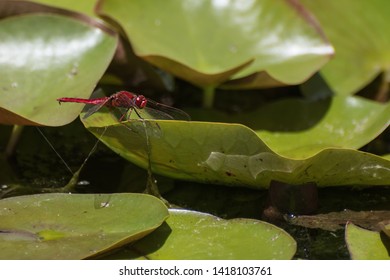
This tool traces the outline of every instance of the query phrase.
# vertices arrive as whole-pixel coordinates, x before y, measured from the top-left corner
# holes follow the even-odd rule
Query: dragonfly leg
[[[125,117],[126,117],[127,120],[129,120],[131,115],[132,111],[133,108],[131,108],[124,113],[122,115],[119,120],[119,122],[122,122]]]
[[[137,110],[134,110],[138,117],[142,120],[143,120],[143,116],[142,118],[141,116],[138,112]]]

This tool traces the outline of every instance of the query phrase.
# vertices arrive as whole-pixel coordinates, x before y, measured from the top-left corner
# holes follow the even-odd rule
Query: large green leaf
[[[334,50],[323,35],[319,27],[307,11],[294,1],[278,1],[268,0],[246,1],[233,0],[229,1],[190,0],[146,1],[104,0],[99,3],[99,13],[116,21],[121,25],[129,38],[137,54],[151,63],[197,85],[217,85],[233,77],[240,78],[258,72],[266,71],[272,78],[287,84],[294,84],[302,82],[325,64]]]
[[[170,210],[170,215],[165,224],[150,235],[137,242],[130,248],[112,256],[112,258],[145,258],[154,260],[173,259],[177,260],[190,259],[215,259],[231,260],[246,259],[290,259],[294,256],[296,249],[296,243],[292,237],[283,230],[271,224],[257,220],[243,219],[224,220],[208,214],[185,210]]]
[[[317,100],[294,98],[289,98],[267,104],[252,112],[235,116],[202,110],[186,110],[195,119],[205,121],[236,122],[244,124],[254,129],[260,138],[274,151],[285,157],[300,159],[312,156],[327,148],[349,148],[358,149],[370,142],[390,125],[390,103],[384,104],[367,100],[359,97],[351,97],[335,96],[337,97]]]
[[[172,87],[172,78],[165,73],[163,73],[145,61],[136,56],[132,51],[128,42],[122,38],[120,38],[115,54],[105,74],[99,82],[99,84],[121,85],[132,88],[151,88],[159,90],[165,90]],[[98,22],[85,16],[86,13],[89,16],[95,16],[93,13],[96,0],[87,0],[83,1],[73,0],[38,0],[33,2],[27,1],[0,1],[0,14],[9,15],[17,15],[29,13],[50,13],[61,14],[78,18],[82,18],[91,24],[95,24]],[[48,3],[49,6],[43,5]],[[41,5],[35,2],[42,3]]]
[[[60,107],[56,101],[58,97],[69,96],[88,97],[110,62],[116,47],[117,41],[116,35],[104,27],[91,20],[89,24],[85,22],[68,17],[51,14],[30,14],[25,16],[9,17],[0,21],[0,35],[1,39],[0,48],[0,123],[13,124],[40,124],[54,126],[62,125],[71,122],[79,113],[82,106],[74,106],[65,110]]]
[[[33,2],[44,4],[52,6],[70,10],[75,11],[86,14],[90,16],[94,16],[94,8],[97,1],[98,0],[84,0],[82,1],[76,0],[30,0]]]
[[[107,194],[103,195],[71,194],[44,194],[38,195],[23,196],[0,200],[0,259],[80,259],[103,252],[139,239],[148,234],[163,223],[169,214],[164,204],[158,199],[149,195],[137,194]]]
[[[301,2],[314,13],[319,20],[326,34],[335,48],[336,54],[334,58],[320,71],[325,79],[336,93],[344,95],[354,94],[377,76],[380,72],[384,71],[388,72],[390,61],[390,35],[388,11],[390,10],[390,2],[386,0],[356,1],[354,0],[319,0],[315,1],[309,0],[302,0]]]
[[[352,259],[357,260],[390,260],[389,247],[390,241],[389,237],[385,235],[378,232],[372,231],[367,230],[359,227],[349,222],[346,226],[345,239]]]
[[[173,121],[160,121],[152,120],[148,121],[132,120],[120,123],[111,113],[103,109],[86,119],[83,119],[84,125],[104,143],[113,150],[128,160],[142,167],[147,168],[149,155],[152,165],[152,170],[156,173],[180,179],[231,185],[239,185],[257,188],[268,187],[271,180],[275,180],[298,185],[310,182],[314,182],[321,186],[326,186],[360,184],[385,185],[390,183],[390,161],[374,155],[349,149],[326,148],[308,157],[293,159],[281,156],[268,147],[258,136],[255,132],[245,126],[238,124]]]

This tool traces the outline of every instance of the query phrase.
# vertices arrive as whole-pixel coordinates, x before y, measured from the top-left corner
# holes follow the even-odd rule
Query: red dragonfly
[[[83,118],[87,118],[96,112],[104,106],[112,108],[124,108],[128,113],[123,114],[120,120],[127,114],[129,119],[132,111],[134,111],[140,119],[156,119],[179,120],[190,120],[190,116],[182,110],[162,104],[146,98],[142,95],[137,95],[127,91],[120,91],[107,97],[95,98],[90,99],[65,97],[57,99],[60,104],[63,102],[71,102],[89,104],[95,105],[87,111]],[[142,112],[146,112],[146,117]]]

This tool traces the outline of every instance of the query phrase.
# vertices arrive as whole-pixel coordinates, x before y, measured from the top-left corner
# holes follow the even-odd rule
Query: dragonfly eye
[[[142,109],[143,108],[147,105],[147,100],[144,96],[140,95],[141,96],[137,96],[135,103],[136,104],[138,108]]]

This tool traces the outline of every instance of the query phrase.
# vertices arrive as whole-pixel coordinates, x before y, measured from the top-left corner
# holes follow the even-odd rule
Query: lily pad
[[[301,0],[302,4],[312,12],[318,19],[326,35],[334,46],[336,51],[335,57],[326,65],[321,70],[322,75],[336,93],[342,95],[348,95],[353,94],[370,82],[382,71],[388,72],[390,60],[390,31],[387,27],[390,23],[388,12],[390,9],[390,2],[386,0],[358,1],[350,0],[345,1],[329,0],[321,0],[317,1],[305,0]]]
[[[257,72],[266,71],[272,78],[287,84],[296,84],[302,82],[323,66],[333,53],[333,49],[310,14],[294,1],[281,1],[263,0],[247,2],[237,1],[222,2],[205,0],[193,1],[138,1],[113,0],[99,2],[97,12],[104,17],[108,17],[121,25],[129,38],[136,54],[153,64],[175,75],[200,86],[217,85],[232,78],[241,78]]]
[[[345,237],[350,255],[352,259],[357,260],[390,260],[390,241],[389,237],[381,233],[360,228],[351,223],[347,223],[346,228]]]
[[[171,259],[179,260],[190,259],[194,260],[198,259],[215,260],[221,259],[225,260],[254,259],[291,259],[294,255],[296,251],[296,243],[292,237],[283,230],[271,224],[257,220],[247,219],[240,219],[224,220],[208,214],[185,210],[178,210],[174,209],[170,211],[170,215],[165,224],[150,235],[137,242],[131,247],[110,258],[145,258],[153,260],[164,260]]]
[[[61,8],[79,12],[91,16],[95,16],[94,9],[95,6],[97,1],[95,0],[85,0],[81,1],[75,0],[58,0],[54,1],[50,0],[33,0],[33,2],[39,3]]]
[[[70,122],[76,118],[82,107],[76,106],[66,110],[60,108],[55,100],[60,97],[69,96],[88,97],[106,69],[112,58],[117,44],[117,35],[97,22],[93,22],[91,18],[88,23],[79,19],[52,14],[29,14],[21,16],[10,17],[0,20],[0,34],[2,41],[0,48],[0,123],[11,124],[60,126]]]
[[[120,122],[107,109],[103,109],[86,119],[82,119],[85,126],[108,147],[123,157],[141,167],[148,168],[149,156],[153,172],[173,178],[201,182],[208,182],[226,185],[236,185],[257,188],[267,188],[272,180],[298,185],[313,182],[320,186],[353,185],[387,185],[390,181],[390,161],[371,154],[349,149],[327,148],[307,158],[295,159],[284,157],[273,151],[260,139],[256,133],[247,127],[239,124],[153,120],[131,120],[124,122]]]
[[[0,259],[82,259],[123,245],[141,238],[148,234],[162,224],[168,216],[167,207],[158,199],[149,195],[139,194],[98,194],[94,195],[82,194],[42,194],[38,195],[21,196],[0,200],[0,242],[1,246]]]
[[[193,119],[205,121],[216,121],[230,123],[235,122],[245,124],[254,130],[257,134],[272,150],[285,157],[300,159],[313,156],[327,148],[341,148],[358,149],[370,142],[390,125],[390,103],[383,104],[358,97],[349,97],[337,96],[317,100],[297,98],[288,98],[267,104],[254,111],[245,114],[229,115],[197,109],[187,110]]]

